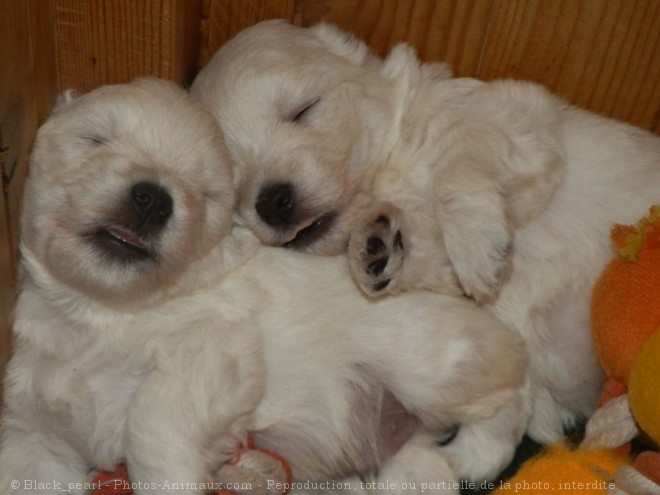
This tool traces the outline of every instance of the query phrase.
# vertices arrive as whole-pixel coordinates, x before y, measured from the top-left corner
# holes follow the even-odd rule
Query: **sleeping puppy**
[[[301,29],[277,20],[252,26],[221,48],[195,81],[192,91],[221,123],[232,159],[237,163],[240,175],[239,213],[263,243],[324,255],[348,251],[353,276],[365,293],[374,296],[420,287],[447,294],[469,294],[525,338],[531,357],[534,409],[529,434],[541,443],[559,440],[564,425],[593,412],[602,376],[593,352],[589,322],[590,294],[594,281],[612,255],[608,233],[614,223],[630,224],[660,198],[660,138],[649,133],[570,106],[534,83],[510,81],[483,82],[467,78],[451,78],[443,64],[421,64],[411,47],[399,44],[384,61],[374,56],[362,42],[328,24]]]
[[[352,282],[345,257],[324,259],[262,246],[249,230],[233,224],[234,181],[216,121],[171,83],[143,79],[134,83],[101,88],[75,99],[65,98],[39,131],[32,156],[22,218],[22,279],[14,325],[14,351],[6,376],[0,452],[0,486],[3,493],[88,493],[91,469],[108,470],[125,461],[136,493],[206,493],[217,482],[231,480],[235,447],[250,433],[258,446],[275,451],[288,460],[296,480],[319,480],[372,471],[402,493],[402,482],[452,483],[460,476],[478,480],[495,475],[510,459],[529,413],[524,343],[516,334],[470,301],[420,292],[374,302],[364,297]]]

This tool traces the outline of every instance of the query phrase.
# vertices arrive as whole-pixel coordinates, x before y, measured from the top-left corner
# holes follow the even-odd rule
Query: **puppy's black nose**
[[[148,226],[155,227],[163,227],[172,214],[173,210],[173,201],[171,196],[164,188],[156,184],[147,181],[134,184],[131,190],[131,198],[133,209],[137,214],[141,228]]]
[[[290,225],[294,210],[294,190],[292,185],[288,183],[278,183],[264,187],[261,191],[257,199],[255,206],[257,212],[261,219],[267,224],[274,227],[280,227]]]

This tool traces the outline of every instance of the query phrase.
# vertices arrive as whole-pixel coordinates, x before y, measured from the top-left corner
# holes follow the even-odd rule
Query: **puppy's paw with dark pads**
[[[403,236],[400,229],[400,210],[389,203],[380,203],[368,211],[351,235],[349,242],[349,260],[352,274],[361,289],[368,295],[372,297],[377,297],[393,291],[397,285],[404,257],[404,251]]]

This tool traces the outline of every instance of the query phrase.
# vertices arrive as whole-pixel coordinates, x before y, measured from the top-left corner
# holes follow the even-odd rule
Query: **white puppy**
[[[421,292],[375,302],[364,297],[351,281],[345,257],[323,259],[262,246],[247,229],[232,225],[234,182],[216,121],[171,83],[143,79],[129,85],[109,86],[61,104],[37,134],[22,216],[22,281],[15,317],[14,352],[7,372],[0,452],[0,492],[5,493],[88,493],[91,469],[110,470],[125,461],[136,493],[206,493],[210,483],[221,481],[238,442],[251,432],[258,446],[274,450],[287,459],[297,480],[324,479],[374,470],[401,491],[403,482],[452,483],[460,476],[478,479],[495,475],[510,458],[527,416],[526,356],[522,339],[472,302]],[[437,435],[457,429],[456,438],[438,447]]]
[[[630,224],[660,198],[660,139],[648,132],[574,108],[532,83],[509,81],[486,83],[467,78],[450,78],[446,66],[420,63],[411,47],[399,44],[384,61],[375,57],[363,43],[327,24],[305,29],[272,20],[250,28],[222,47],[195,81],[192,90],[221,123],[230,152],[241,173],[240,214],[264,244],[292,247],[319,254],[335,254],[348,248],[354,277],[365,292],[373,296],[419,286],[450,294],[466,293],[483,302],[494,315],[524,335],[531,357],[535,408],[529,434],[543,442],[555,441],[562,435],[562,424],[592,413],[600,387],[600,371],[593,353],[589,323],[590,294],[594,281],[612,255],[608,233],[614,222]]]

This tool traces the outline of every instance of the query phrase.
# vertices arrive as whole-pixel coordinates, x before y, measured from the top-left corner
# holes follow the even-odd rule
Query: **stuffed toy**
[[[615,226],[612,230],[612,238],[618,254],[604,270],[595,286],[592,301],[592,323],[595,348],[606,376],[599,409],[587,423],[584,441],[576,448],[560,445],[552,446],[522,465],[514,477],[501,483],[495,493],[502,495],[523,492],[541,494],[561,491],[565,495],[591,494],[630,495],[660,494],[660,454],[657,450],[660,443],[660,206],[656,206],[635,226]],[[640,435],[652,445],[633,460],[628,455],[630,441]]]

